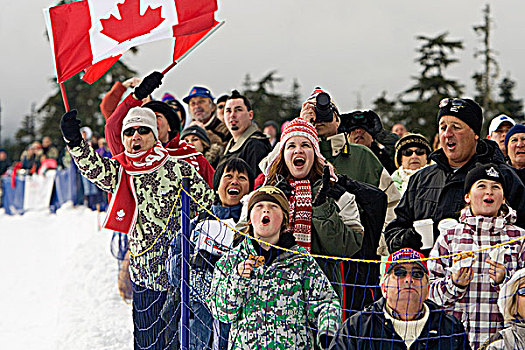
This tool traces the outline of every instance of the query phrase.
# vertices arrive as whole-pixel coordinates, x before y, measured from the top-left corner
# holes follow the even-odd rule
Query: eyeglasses
[[[523,288],[518,289],[515,294],[519,296],[525,296],[525,287],[521,287]]]
[[[402,151],[402,155],[408,157],[412,156],[412,155],[415,151],[416,155],[421,156],[427,153],[426,152],[424,149],[418,148],[416,150],[408,149],[406,149]]]
[[[408,272],[405,267],[398,267],[393,270],[393,274],[398,278],[404,278],[407,276]],[[421,279],[425,276],[425,272],[421,269],[412,269],[411,272],[411,277],[414,279]]]
[[[132,136],[137,132],[141,135],[145,135],[149,134],[152,130],[150,128],[143,126],[139,126],[141,127],[135,128],[132,127],[125,130],[124,130],[123,134],[126,136]]]

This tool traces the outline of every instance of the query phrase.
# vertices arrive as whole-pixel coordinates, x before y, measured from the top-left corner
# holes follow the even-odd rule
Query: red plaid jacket
[[[473,269],[474,277],[467,288],[460,288],[452,283],[451,276],[449,269],[452,265],[452,258],[440,258],[428,261],[430,276],[430,299],[445,308],[462,322],[469,337],[472,349],[476,349],[503,325],[503,317],[500,313],[497,304],[499,285],[495,285],[489,275],[489,264],[485,262],[490,253],[490,249],[474,253]],[[462,210],[458,225],[439,236],[431,252],[429,257],[438,257],[460,252],[472,251],[492,246],[525,236],[525,230],[514,225],[516,218],[516,212],[510,208],[509,215],[496,217],[473,216],[468,208]],[[512,273],[524,265],[525,257],[525,240],[520,240],[510,244],[511,253],[505,255],[505,266],[507,270],[505,281],[511,278]]]

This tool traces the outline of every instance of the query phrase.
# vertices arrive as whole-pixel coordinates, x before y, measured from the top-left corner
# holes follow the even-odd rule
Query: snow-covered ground
[[[110,252],[111,231],[97,231],[97,214],[84,207],[74,208],[67,205],[52,216],[48,211],[28,212],[22,216],[7,216],[0,208],[0,349],[131,349],[133,345],[133,330],[131,306],[123,302],[117,290],[117,261]]]

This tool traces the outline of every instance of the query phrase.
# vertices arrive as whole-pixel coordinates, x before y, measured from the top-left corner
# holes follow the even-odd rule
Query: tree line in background
[[[372,108],[381,116],[386,128],[399,122],[404,124],[408,130],[421,133],[431,140],[437,130],[436,121],[438,105],[440,100],[447,97],[462,97],[464,86],[457,81],[445,76],[445,70],[460,61],[453,55],[464,48],[462,40],[453,40],[448,38],[448,32],[433,37],[425,36],[416,36],[420,46],[417,50],[418,55],[415,61],[420,67],[419,75],[412,77],[413,85],[392,99],[387,98],[387,92],[383,92],[378,98],[374,100]],[[523,110],[523,100],[515,97],[514,92],[517,83],[511,78],[509,73],[499,81],[500,66],[497,62],[494,50],[490,45],[492,19],[490,15],[490,8],[487,4],[483,10],[483,23],[472,27],[481,42],[481,47],[475,50],[474,57],[481,60],[482,69],[473,73],[472,78],[475,84],[475,93],[473,97],[484,109],[485,124],[498,114],[503,113],[521,121],[524,117]]]
[[[445,75],[445,71],[452,65],[460,62],[454,55],[464,48],[462,40],[450,40],[447,32],[433,36],[416,36],[418,43],[416,62],[420,68],[418,75],[412,77],[413,85],[390,99],[385,90],[372,103],[370,108],[380,114],[386,129],[398,122],[405,124],[408,130],[421,133],[431,139],[437,130],[435,121],[439,102],[442,98],[463,96],[464,86],[457,81]],[[507,114],[518,120],[524,119],[522,99],[515,98],[514,92],[516,84],[508,72],[500,81],[500,69],[494,50],[490,44],[492,30],[489,4],[483,10],[483,23],[472,27],[480,39],[481,47],[475,50],[474,57],[480,59],[482,68],[471,75],[475,85],[474,99],[484,108],[486,121],[501,113]],[[252,81],[250,74],[246,75],[241,90],[252,102],[256,122],[261,125],[267,120],[272,119],[280,123],[298,115],[301,106],[300,85],[294,78],[290,91],[286,93],[276,92],[275,85],[283,81],[276,71],[271,71],[257,81]],[[91,85],[82,82],[80,74],[66,81],[65,85],[70,105],[79,110],[83,125],[88,126],[96,133],[103,135],[105,122],[99,108],[102,97],[111,87],[115,81],[124,81],[137,73],[119,61],[108,72],[103,78]],[[64,104],[57,84],[56,92],[37,108],[33,105],[31,113],[23,118],[20,129],[16,133],[14,142],[8,141],[4,146],[13,158],[17,158],[29,143],[49,135],[58,145],[64,145],[58,125],[61,116],[64,112]]]

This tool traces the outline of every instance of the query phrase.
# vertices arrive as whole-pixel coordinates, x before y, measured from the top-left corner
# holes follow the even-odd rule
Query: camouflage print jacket
[[[230,252],[218,261],[215,269],[210,292],[206,301],[214,317],[223,322],[230,323],[229,349],[314,349],[313,329],[318,329],[317,338],[318,343],[321,335],[334,336],[341,322],[341,309],[337,295],[327,278],[312,257],[307,254],[304,248],[295,245],[290,249],[304,254],[282,251],[269,266],[263,265],[254,269],[250,278],[241,277],[237,272],[237,265],[248,258],[249,254],[258,255],[249,238],[244,240]]]
[[[191,180],[191,193],[194,198],[205,207],[211,205],[214,195],[206,183],[193,167],[185,162],[171,157],[162,167],[152,173],[134,175],[132,179],[138,202],[138,216],[134,231],[129,236],[130,262],[130,273],[132,281],[140,286],[158,291],[166,290],[168,286],[167,274],[164,267],[169,243],[180,228],[180,222],[181,202],[178,197],[182,176],[189,176]],[[83,140],[81,145],[69,150],[82,174],[105,192],[115,193],[117,186],[121,164],[114,159],[102,158],[88,145]],[[172,208],[173,208],[173,219],[169,221]]]

